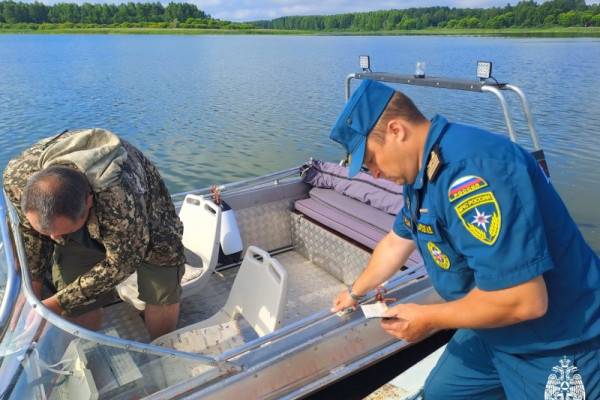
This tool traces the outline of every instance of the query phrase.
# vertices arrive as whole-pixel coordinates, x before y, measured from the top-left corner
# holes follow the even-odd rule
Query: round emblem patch
[[[444,254],[442,252],[433,242],[429,241],[427,245],[428,250],[434,261],[441,269],[448,270],[450,267],[450,261],[448,257]]]

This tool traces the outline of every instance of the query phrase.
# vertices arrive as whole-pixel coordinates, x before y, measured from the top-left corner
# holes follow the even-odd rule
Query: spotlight
[[[367,55],[361,55],[360,57],[359,55],[359,59],[360,69],[361,67],[363,71],[371,71],[370,66],[370,57]]]
[[[488,61],[478,61],[477,64],[477,77],[481,80],[485,80],[491,77],[492,71],[492,62]]]

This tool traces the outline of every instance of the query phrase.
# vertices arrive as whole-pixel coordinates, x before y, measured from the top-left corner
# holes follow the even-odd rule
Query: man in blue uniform
[[[382,177],[404,185],[404,207],[398,215],[392,230],[377,246],[368,265],[349,290],[340,293],[334,301],[333,312],[356,306],[357,300],[393,275],[416,247],[421,253],[434,287],[447,302],[433,305],[400,304],[388,309],[389,319],[382,320],[382,328],[397,338],[413,342],[421,340],[435,329],[458,329],[425,384],[425,399],[600,399],[600,260],[585,241],[548,178],[527,151],[503,137],[471,126],[450,123],[440,115],[428,121],[406,96],[381,83],[366,80],[357,88],[332,130],[331,138],[344,146],[350,157],[349,175],[354,176],[364,164],[375,177]]]

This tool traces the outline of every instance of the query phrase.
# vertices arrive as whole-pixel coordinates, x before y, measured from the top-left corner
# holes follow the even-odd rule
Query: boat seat
[[[382,179],[376,178],[369,174],[361,172],[352,178],[348,178],[348,168],[338,164],[317,160],[311,160],[302,171],[303,180],[313,187],[309,192],[309,198],[295,201],[295,209],[308,217],[333,231],[353,240],[370,249],[374,249],[376,245],[392,228],[396,216],[403,206],[403,188],[395,183]]]
[[[182,298],[194,293],[204,285],[210,275],[214,270],[218,260],[218,256],[221,215],[221,208],[212,201],[196,195],[188,194],[184,200],[179,213],[184,228],[182,240],[186,257],[185,272],[181,282],[182,288]],[[129,303],[142,312],[145,308],[145,303],[138,298],[137,272],[133,274],[117,286],[116,290],[121,299]]]
[[[188,352],[215,354],[240,345],[244,343],[238,321],[238,317],[242,316],[258,336],[263,336],[274,331],[281,323],[284,309],[287,299],[288,276],[286,271],[277,260],[269,256],[267,252],[254,246],[249,246],[234,281],[228,298],[224,306],[212,316],[205,320],[185,327],[155,339],[153,344]]]
[[[395,217],[372,206],[344,195],[332,189],[328,189],[315,187],[309,191],[309,198],[296,201],[295,208],[303,214],[320,223],[373,250],[377,243],[391,230]]]

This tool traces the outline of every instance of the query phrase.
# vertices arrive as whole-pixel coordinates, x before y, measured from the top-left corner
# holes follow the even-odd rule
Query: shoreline
[[[293,30],[255,29],[210,29],[188,28],[143,28],[96,27],[92,28],[61,28],[41,29],[19,28],[0,28],[0,34],[88,34],[177,35],[288,35],[311,36],[474,36],[507,37],[538,37],[591,38],[600,37],[600,27],[540,28],[475,29],[432,29],[397,31],[315,31]]]

